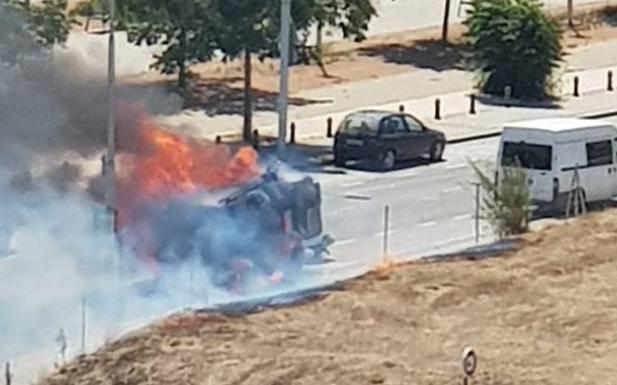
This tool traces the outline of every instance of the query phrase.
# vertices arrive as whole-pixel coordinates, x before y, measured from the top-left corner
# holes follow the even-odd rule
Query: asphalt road
[[[390,207],[390,225],[388,233],[388,254],[400,258],[412,258],[466,247],[475,244],[475,189],[472,183],[477,179],[469,162],[492,162],[496,157],[498,138],[453,145],[447,148],[443,162],[431,164],[424,162],[401,165],[401,169],[382,174],[368,171],[349,170],[343,175],[316,174],[312,176],[322,183],[325,229],[337,240],[331,249],[334,258],[343,263],[360,261],[371,264],[380,261],[383,255],[384,239],[385,205]],[[490,230],[481,222],[481,240],[491,239]]]

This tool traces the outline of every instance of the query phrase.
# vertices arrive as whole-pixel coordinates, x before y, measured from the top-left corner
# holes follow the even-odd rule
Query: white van
[[[579,185],[583,190],[586,202],[607,200],[617,194],[617,126],[607,121],[566,118],[554,118],[508,124],[504,127],[499,150],[497,170],[517,164],[523,168],[527,175],[532,199],[536,204],[561,206],[567,199],[568,194],[572,189],[573,178],[576,168],[579,174]]]

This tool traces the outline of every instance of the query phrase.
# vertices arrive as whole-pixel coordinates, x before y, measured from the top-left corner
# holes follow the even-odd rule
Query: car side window
[[[418,120],[409,115],[405,115],[404,117],[408,127],[410,131],[417,132],[419,132],[423,130],[422,125]]]
[[[392,116],[387,118],[383,120],[382,133],[385,134],[398,134],[405,133],[409,132],[402,119],[398,116]]]

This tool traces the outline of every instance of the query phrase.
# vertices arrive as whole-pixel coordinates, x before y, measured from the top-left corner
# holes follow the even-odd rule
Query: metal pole
[[[81,306],[81,352],[84,353],[86,352],[86,301],[86,297],[84,296],[82,297]]]
[[[11,367],[10,362],[6,362],[5,365],[5,381],[6,385],[11,385],[12,381]]]
[[[279,159],[284,159],[285,155],[285,146],[287,122],[288,96],[288,82],[290,39],[291,13],[291,0],[281,0],[281,13],[280,52],[281,56],[280,61],[280,82],[278,107],[279,121],[277,147]]]
[[[383,261],[386,262],[388,252],[389,244],[388,246],[389,238],[390,214],[390,209],[389,205],[386,205],[384,209],[384,229],[383,250]]]
[[[574,28],[573,11],[573,0],[568,0],[567,3],[567,9],[568,21],[568,25],[570,28]]]
[[[479,224],[480,218],[480,183],[474,183],[475,189],[475,204],[474,227],[474,233],[475,243],[477,244],[479,243],[480,235],[480,228]]]
[[[115,210],[116,206],[115,197],[115,162],[116,148],[115,115],[115,76],[115,28],[114,24],[115,20],[115,0],[109,0],[109,31],[108,54],[108,115],[106,169],[107,184],[106,203],[107,208],[111,216],[112,231],[115,231]]]

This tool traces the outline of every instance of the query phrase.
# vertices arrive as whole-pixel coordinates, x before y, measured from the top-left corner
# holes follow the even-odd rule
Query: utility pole
[[[278,156],[282,161],[285,157],[285,147],[287,127],[288,93],[288,89],[290,41],[291,11],[291,0],[281,0],[281,20],[280,43],[280,81],[278,107],[279,119],[277,146]]]
[[[116,204],[115,197],[116,193],[115,178],[116,133],[115,124],[115,100],[116,96],[115,91],[115,33],[115,0],[109,0],[109,31],[108,54],[108,110],[107,143],[107,152],[105,160],[106,195],[105,197],[108,214],[110,215],[112,229],[112,233],[115,233],[116,213]]]

